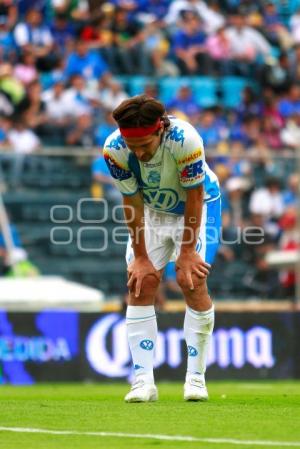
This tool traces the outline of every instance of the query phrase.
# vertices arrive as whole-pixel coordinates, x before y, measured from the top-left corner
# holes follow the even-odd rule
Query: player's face
[[[162,134],[164,129],[160,129],[157,134],[152,134],[144,137],[124,138],[124,140],[129,150],[134,153],[139,160],[143,162],[147,162],[151,160],[158,148],[160,144]]]

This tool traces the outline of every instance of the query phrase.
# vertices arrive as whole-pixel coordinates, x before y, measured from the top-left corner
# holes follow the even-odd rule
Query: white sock
[[[184,334],[188,350],[187,375],[192,374],[200,374],[204,379],[204,374],[206,370],[206,362],[210,339],[214,325],[214,307],[204,312],[199,312],[192,309],[187,306],[184,323]]]
[[[145,381],[150,383],[154,382],[153,368],[154,358],[154,351],[157,334],[157,324],[155,310],[153,305],[148,306],[127,306],[126,320],[128,340],[130,349],[132,355],[134,371],[136,377],[142,376]]]

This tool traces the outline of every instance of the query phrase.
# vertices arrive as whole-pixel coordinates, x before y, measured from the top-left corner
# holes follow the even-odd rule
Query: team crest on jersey
[[[158,185],[160,181],[161,177],[160,178],[160,173],[154,170],[151,170],[148,175],[148,177],[147,179],[149,184],[153,184]]]
[[[181,142],[181,146],[183,146],[185,138],[184,135],[184,129],[181,129],[179,130],[178,126],[173,126],[175,127],[171,127],[171,129],[167,132],[166,139],[168,139],[172,140],[176,142]]]
[[[120,150],[121,146],[122,148],[126,148],[126,145],[121,135],[119,135],[119,136],[111,140],[106,146],[106,148],[118,150]]]

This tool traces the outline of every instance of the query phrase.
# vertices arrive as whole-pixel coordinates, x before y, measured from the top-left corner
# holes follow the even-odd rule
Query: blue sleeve
[[[110,173],[104,158],[105,157],[101,156],[92,162],[92,174],[95,175],[99,174],[104,175],[110,176]]]

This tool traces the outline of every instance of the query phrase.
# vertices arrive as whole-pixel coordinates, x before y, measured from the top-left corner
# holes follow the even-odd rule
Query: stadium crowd
[[[300,179],[293,158],[298,153],[300,133],[300,2],[289,0],[283,5],[278,1],[218,0],[117,0],[109,2],[78,0],[0,0],[0,148],[25,156],[44,146],[102,147],[106,138],[116,127],[110,113],[121,101],[134,93],[146,93],[164,100],[169,113],[185,118],[195,126],[203,138],[208,160],[219,177],[223,192],[224,240],[219,257],[225,261],[250,261],[256,269],[247,281],[253,290],[267,297],[294,295],[295,280],[292,273],[277,273],[267,267],[263,255],[272,248],[294,249],[298,244],[296,236],[297,194]],[[119,201],[101,155],[91,165],[94,181],[99,183],[111,201]],[[238,230],[250,225],[260,226],[265,229],[266,239],[262,245],[236,245]],[[201,82],[204,78],[215,90],[205,104],[202,98]],[[240,101],[231,101],[239,96],[233,82],[243,80]],[[224,85],[226,79],[233,83],[226,96]],[[169,89],[173,79],[179,88]],[[172,285],[172,269],[169,280]]]

